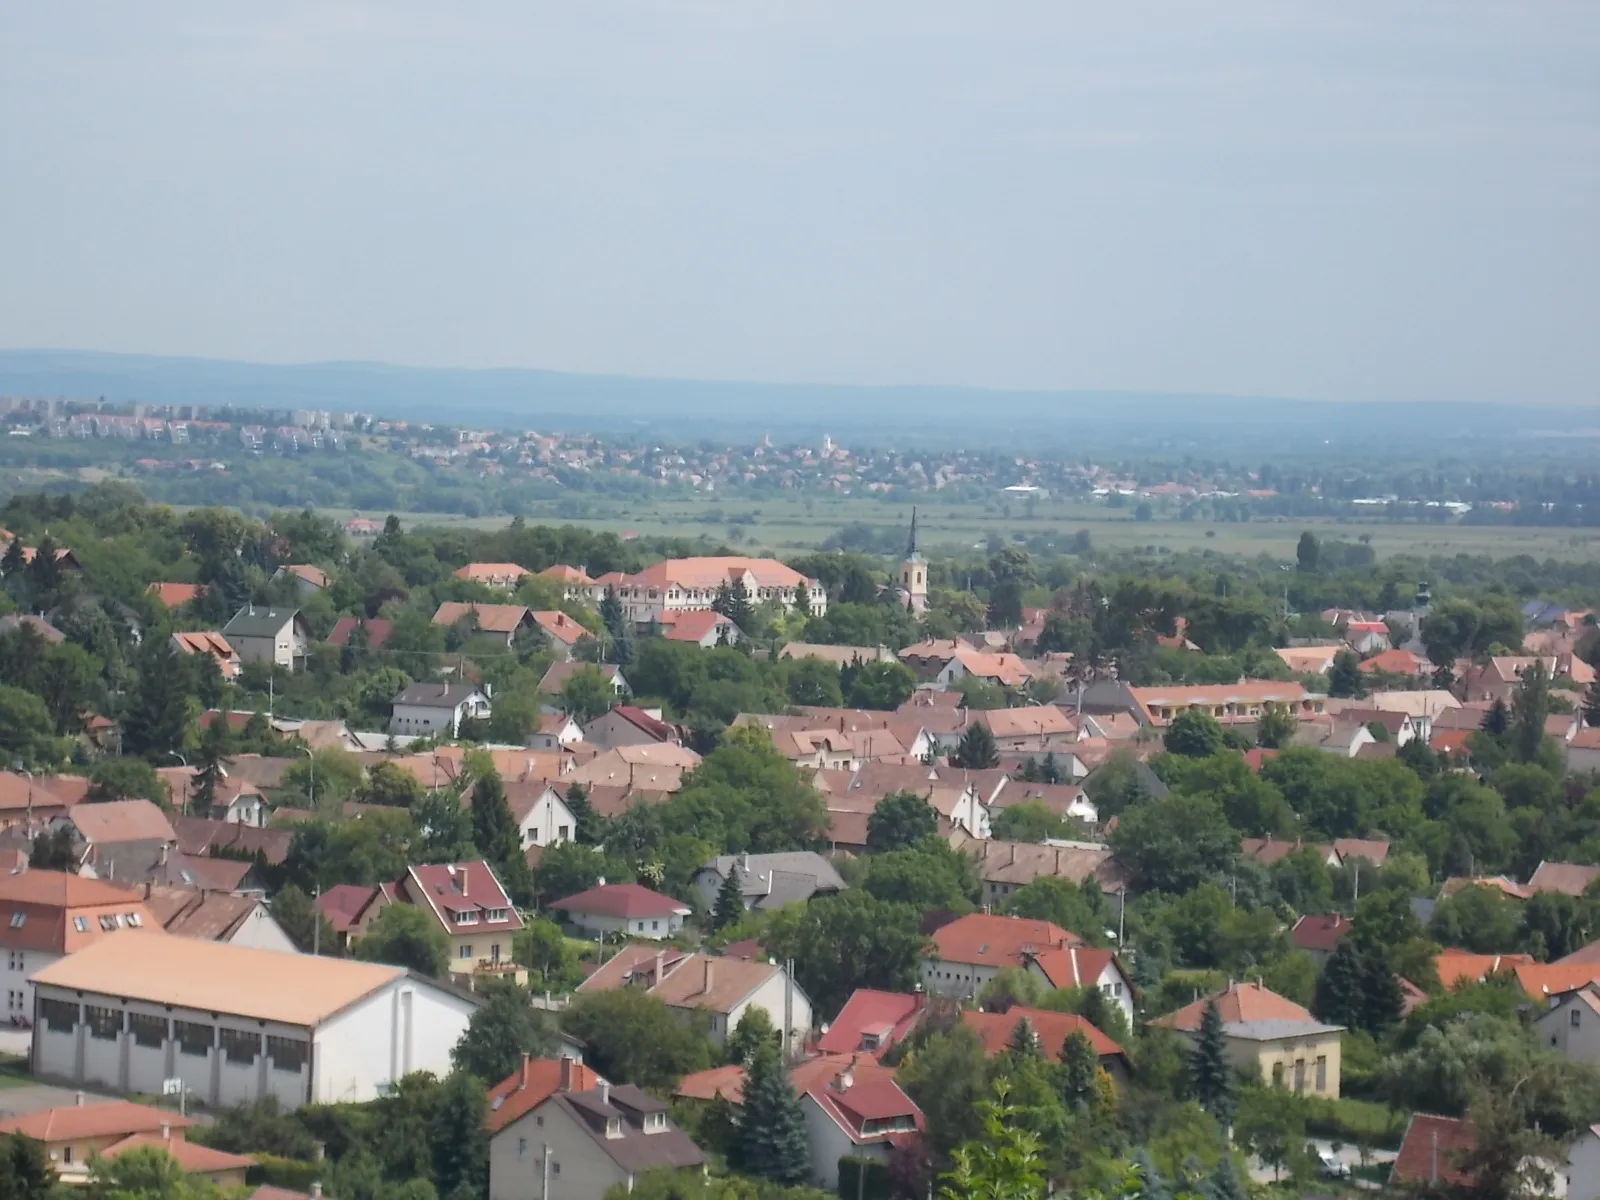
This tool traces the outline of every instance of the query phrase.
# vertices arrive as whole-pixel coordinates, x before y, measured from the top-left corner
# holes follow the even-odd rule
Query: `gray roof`
[[[392,704],[447,709],[453,709],[476,694],[481,694],[481,689],[472,684],[427,682],[419,682],[410,685],[393,698]]]
[[[299,617],[299,609],[276,609],[268,607],[247,606],[243,608],[224,626],[222,631],[225,636],[268,638],[276,637],[285,625]]]
[[[771,876],[774,890],[782,876],[805,878],[813,881],[811,891],[844,889],[845,883],[831,863],[819,853],[808,851],[745,855],[723,855],[704,865],[700,870],[712,870],[723,879],[736,864],[740,867],[743,894],[747,897],[765,895],[768,889],[765,877]]]
[[[1270,1041],[1340,1032],[1344,1028],[1315,1021],[1301,1021],[1289,1019],[1269,1019],[1223,1024],[1225,1036],[1254,1041]]]
[[[594,1141],[600,1150],[626,1171],[636,1174],[657,1167],[683,1168],[703,1165],[706,1157],[689,1136],[668,1119],[665,1129],[646,1134],[630,1117],[626,1109],[638,1114],[659,1112],[664,1107],[631,1084],[610,1087],[611,1104],[603,1101],[599,1091],[558,1093],[551,1098],[556,1104],[564,1106],[578,1124]],[[620,1121],[621,1137],[605,1137],[605,1125],[610,1118]]]

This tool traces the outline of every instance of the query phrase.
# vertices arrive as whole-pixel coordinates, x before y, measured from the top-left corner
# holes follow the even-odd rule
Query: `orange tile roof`
[[[555,564],[537,573],[539,577],[564,583],[589,586],[595,583],[583,570],[564,564]]]
[[[711,590],[748,571],[758,588],[792,588],[803,582],[813,591],[818,584],[775,559],[728,556],[724,557],[699,557],[670,560],[648,567],[627,579],[626,584],[631,587],[677,587],[692,590]]]
[[[790,1086],[798,1096],[830,1084],[848,1069],[857,1087],[893,1081],[896,1072],[868,1055],[824,1053],[792,1064],[789,1074]],[[720,1097],[735,1105],[743,1104],[744,1067],[731,1064],[691,1074],[682,1079],[675,1094],[683,1098],[709,1101]]]
[[[103,1157],[113,1159],[131,1150],[152,1147],[164,1150],[178,1167],[188,1174],[203,1174],[226,1171],[244,1171],[256,1165],[254,1159],[192,1143],[180,1137],[165,1137],[158,1132],[134,1134],[101,1151]]]
[[[22,1134],[48,1144],[90,1138],[159,1131],[164,1124],[179,1129],[194,1123],[174,1112],[122,1100],[50,1108],[0,1120],[0,1135]]]
[[[599,1079],[593,1069],[568,1059],[531,1058],[524,1056],[522,1066],[487,1092],[487,1113],[483,1126],[491,1133],[498,1132],[541,1104],[565,1084],[565,1090],[583,1092],[598,1087]]]
[[[526,568],[514,563],[499,563],[473,562],[458,568],[453,574],[458,578],[469,581],[487,582],[505,579],[517,579],[532,573]]]
[[[1476,954],[1454,949],[1446,949],[1434,958],[1435,967],[1441,986],[1448,990],[1462,983],[1475,983],[1485,981],[1490,975],[1512,970],[1519,965],[1533,965],[1533,959],[1527,955],[1512,955]]]
[[[1079,945],[1051,949],[1033,956],[1033,961],[1054,988],[1073,988],[1096,985],[1108,966],[1116,966],[1118,972],[1124,975],[1113,951]]]
[[[1059,1061],[1065,1041],[1075,1032],[1082,1032],[1098,1056],[1125,1056],[1123,1049],[1099,1029],[1079,1015],[1032,1009],[1016,1006],[1002,1014],[969,1010],[962,1013],[962,1021],[977,1034],[987,1057],[993,1057],[1005,1051],[1020,1021],[1026,1018],[1038,1042],[1040,1051],[1050,1061]]]
[[[1512,970],[1524,991],[1532,998],[1543,999],[1581,988],[1600,980],[1600,963],[1565,962],[1552,964],[1520,963],[1512,966]]]
[[[530,619],[529,611],[525,606],[446,601],[442,603],[432,619],[432,624],[436,626],[452,626],[470,614],[475,614],[479,628],[485,632],[509,634],[514,632]]]
[[[1206,1005],[1214,1000],[1223,1023],[1230,1024],[1270,1020],[1293,1021],[1312,1023],[1315,1019],[1307,1009],[1267,989],[1259,983],[1246,982],[1233,984],[1222,993],[1198,1000],[1187,1006],[1156,1020],[1152,1024],[1185,1032],[1193,1032],[1198,1029]]]
[[[563,645],[570,646],[582,639],[593,636],[589,630],[574,618],[561,611],[541,611],[532,611],[532,618],[548,636]]]
[[[203,589],[201,585],[189,583],[161,582],[152,582],[146,589],[147,594],[153,595],[158,602],[168,609],[176,608],[193,601]]]
[[[1039,953],[1052,947],[1081,944],[1082,938],[1048,921],[984,914],[968,914],[944,926],[933,935],[933,948],[929,955],[943,961],[994,967],[1023,966],[1025,954]]]
[[[1476,1149],[1475,1129],[1471,1121],[1416,1112],[1410,1119],[1400,1148],[1390,1172],[1390,1180],[1396,1183],[1412,1182],[1425,1184],[1440,1183],[1470,1187],[1475,1180],[1458,1168],[1462,1155]]]

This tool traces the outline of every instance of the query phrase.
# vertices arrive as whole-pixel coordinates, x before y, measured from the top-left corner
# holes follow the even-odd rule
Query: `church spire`
[[[917,552],[916,545],[916,530],[917,510],[914,505],[911,521],[907,552],[907,559],[915,556]]]

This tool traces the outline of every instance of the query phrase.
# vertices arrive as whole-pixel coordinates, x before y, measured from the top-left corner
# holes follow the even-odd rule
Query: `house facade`
[[[397,735],[432,736],[447,730],[452,737],[457,736],[463,719],[486,720],[492,715],[491,700],[485,689],[470,684],[422,682],[412,684],[396,695],[393,701],[389,732]]]
[[[304,668],[312,637],[310,625],[298,610],[289,610],[248,606],[239,611],[224,627],[221,633],[242,662],[266,662],[292,672]]]
[[[792,607],[801,586],[805,588],[812,616],[825,615],[828,597],[820,581],[807,578],[777,560],[727,556],[670,560],[611,582],[627,616],[641,626],[660,623],[669,612],[710,610],[723,586],[742,587],[752,607],[770,600]]]

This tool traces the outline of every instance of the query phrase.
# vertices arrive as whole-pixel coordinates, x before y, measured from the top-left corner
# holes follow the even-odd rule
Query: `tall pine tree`
[[[169,638],[153,636],[147,639],[139,655],[137,683],[123,723],[125,751],[159,762],[182,744],[188,723],[187,699],[183,684],[187,676]]]
[[[756,1051],[746,1071],[743,1112],[739,1125],[736,1146],[738,1165],[745,1172],[783,1185],[796,1186],[806,1183],[810,1176],[810,1152],[804,1114],[791,1087],[778,1048],[770,1043]]]
[[[599,841],[598,816],[595,812],[588,798],[586,789],[582,783],[574,781],[568,785],[565,800],[566,805],[574,819],[573,840],[583,845],[596,845]]]
[[[1404,1003],[1404,995],[1385,949],[1374,945],[1363,954],[1361,962],[1361,980],[1360,1007],[1355,1025],[1376,1037],[1381,1037],[1402,1018]]]
[[[1091,1110],[1097,1104],[1099,1061],[1091,1044],[1081,1030],[1076,1030],[1064,1041],[1061,1052],[1063,1100],[1079,1111]]]
[[[1223,1023],[1213,998],[1205,1005],[1190,1057],[1190,1065],[1196,1099],[1225,1129],[1230,1125],[1234,1103],[1234,1083],[1232,1067],[1228,1061]]]
[[[1590,727],[1600,727],[1600,676],[1595,681],[1591,683],[1585,694],[1583,705],[1583,714],[1585,723]]]
[[[1202,1186],[1200,1194],[1204,1200],[1248,1200],[1249,1192],[1241,1179],[1231,1154],[1225,1152],[1219,1159],[1216,1167],[1208,1179]]]
[[[953,759],[953,765],[972,770],[991,769],[999,765],[998,749],[992,734],[987,725],[978,719],[970,723],[959,744]]]
[[[203,733],[201,739],[192,795],[194,814],[201,817],[209,817],[216,802],[218,789],[224,779],[232,747],[232,738],[226,712],[217,712]]]
[[[483,771],[474,787],[471,808],[473,842],[479,854],[492,867],[513,902],[524,907],[531,903],[535,892],[535,882],[528,866],[517,828],[499,776],[492,768]]]
[[[743,899],[740,864],[736,861],[731,865],[718,890],[712,916],[713,928],[719,930],[736,923],[744,917],[746,911]]]
[[[1012,1030],[1008,1043],[1008,1050],[1015,1056],[1037,1059],[1041,1057],[1040,1043],[1032,1025],[1026,1017],[1020,1017]]]
[[[1356,1027],[1362,1003],[1363,969],[1359,954],[1347,937],[1340,941],[1324,966],[1317,983],[1312,1007],[1317,1017],[1326,1022],[1352,1028]]]

